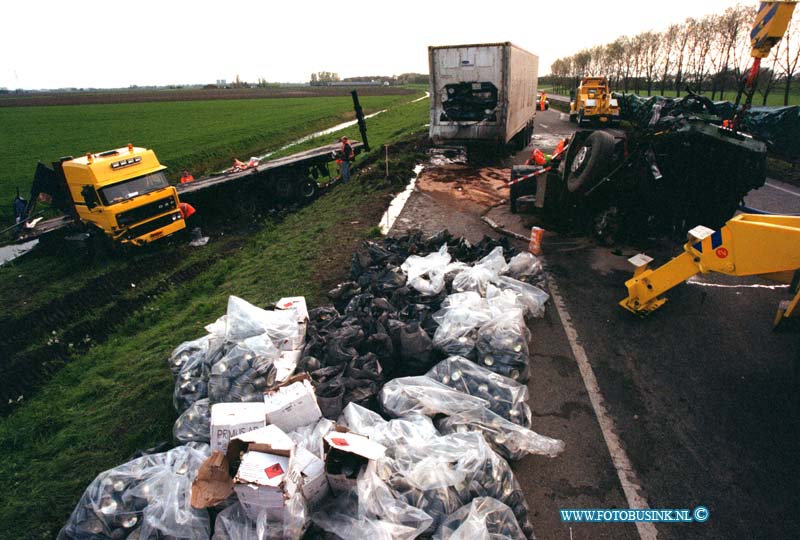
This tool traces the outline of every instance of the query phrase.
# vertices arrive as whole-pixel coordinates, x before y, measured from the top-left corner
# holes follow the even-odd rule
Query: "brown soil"
[[[494,206],[508,199],[508,189],[507,180],[510,175],[509,169],[494,167],[475,168],[467,165],[452,164],[448,165],[426,168],[420,175],[417,182],[417,187],[420,191],[432,194],[443,193],[449,194],[457,203],[468,201],[486,207]]]
[[[249,99],[319,97],[330,97],[349,96],[353,87],[314,87],[298,86],[294,87],[222,89],[133,90],[86,91],[64,92],[31,92],[23,94],[0,94],[0,107],[105,104],[177,101]],[[397,87],[356,87],[360,97],[411,94],[414,90]]]

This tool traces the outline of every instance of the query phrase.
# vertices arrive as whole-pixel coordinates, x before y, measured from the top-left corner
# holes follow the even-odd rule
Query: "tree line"
[[[755,7],[738,4],[719,14],[711,14],[699,19],[689,18],[683,23],[671,25],[662,32],[648,31],[632,36],[622,36],[610,43],[581,50],[571,56],[557,59],[551,66],[551,75],[539,79],[544,84],[552,84],[556,93],[566,93],[575,88],[582,77],[605,75],[613,89],[620,91],[651,95],[655,92],[662,94],[674,91],[677,96],[686,91],[710,93],[712,99],[724,99],[725,93],[732,92],[740,99],[744,88],[744,77],[751,64],[750,31],[757,11]],[[762,59],[756,90],[766,105],[768,95],[782,85],[784,105],[788,105],[792,82],[798,75],[798,62],[800,58],[800,24],[795,16],[791,23],[784,38],[774,46],[768,58]]]

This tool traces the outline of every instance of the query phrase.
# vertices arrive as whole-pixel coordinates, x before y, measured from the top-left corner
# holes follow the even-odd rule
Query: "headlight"
[[[594,99],[588,99],[585,101],[585,105],[588,107],[592,107],[596,106],[596,100]]]
[[[610,106],[612,107],[616,107],[618,106],[618,102],[617,99],[611,99],[610,102]]]

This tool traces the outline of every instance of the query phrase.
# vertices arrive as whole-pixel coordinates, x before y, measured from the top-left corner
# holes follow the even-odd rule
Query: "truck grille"
[[[119,226],[124,226],[140,222],[152,217],[159,215],[176,208],[175,197],[169,196],[136,208],[120,213],[116,215],[117,222]]]
[[[148,222],[130,229],[125,233],[125,237],[128,241],[145,235],[168,225],[182,218],[180,212],[174,212]]]

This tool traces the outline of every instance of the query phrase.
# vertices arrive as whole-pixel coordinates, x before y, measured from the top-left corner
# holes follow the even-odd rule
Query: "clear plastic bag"
[[[509,289],[515,292],[519,298],[520,302],[526,307],[527,313],[534,317],[543,317],[545,312],[545,305],[549,298],[548,294],[540,288],[507,276],[500,276],[492,281],[497,286],[502,289]]]
[[[496,246],[492,251],[477,262],[475,266],[481,266],[486,268],[496,275],[500,275],[506,273],[509,267],[503,255],[503,246]]]
[[[507,270],[505,274],[513,278],[518,279],[525,277],[529,277],[538,275],[544,270],[541,262],[536,256],[529,252],[524,251],[519,253],[510,259]]]
[[[267,520],[267,512],[261,512],[256,523],[256,540],[299,540],[305,532],[310,522],[310,516],[307,503],[300,490],[297,490],[285,504],[282,520]]]
[[[292,310],[280,310],[270,311],[259,308],[236,296],[230,296],[228,301],[227,314],[226,340],[233,342],[238,342],[248,338],[262,334],[266,332],[277,347],[284,341],[296,339],[302,331],[297,320],[296,313]]]
[[[444,289],[445,283],[445,275],[447,267],[451,260],[446,243],[438,251],[429,254],[425,256],[411,255],[401,264],[401,269],[407,276],[407,284],[412,287],[420,293],[427,296],[432,296],[438,294]]]
[[[207,540],[211,534],[208,512],[191,507],[191,484],[201,464],[210,454],[209,445],[190,443],[163,453],[146,455],[99,474],[86,490],[58,536],[58,540],[112,540],[125,539],[176,538],[190,540]]]
[[[218,514],[215,522],[214,533],[212,540],[254,540],[258,538],[256,524],[254,521],[250,520],[241,504],[237,502],[226,508]]]
[[[375,491],[365,486],[362,497],[371,502],[371,510],[382,512],[382,502],[389,503],[388,516],[377,515],[360,505],[361,497],[357,499],[353,493],[339,497],[331,501],[323,508],[312,515],[314,525],[334,538],[345,540],[412,540],[418,537],[421,532],[426,530],[432,521],[430,516],[408,505],[403,505],[393,499],[388,489]],[[393,521],[389,518],[396,516],[400,521]]]
[[[182,444],[193,442],[198,442],[209,443],[210,433],[210,406],[208,398],[204,398],[196,401],[185,411],[179,417],[176,421],[173,427],[173,437]]]
[[[507,462],[496,454],[488,445],[480,433],[468,432],[436,437],[422,445],[405,445],[394,447],[392,454],[369,464],[359,481],[359,500],[380,500],[384,505],[387,498],[373,495],[381,485],[385,485],[391,498],[422,511],[434,520],[426,533],[431,535],[445,519],[463,505],[477,497],[492,497],[501,501],[511,508],[527,539],[534,536],[524,495]],[[371,491],[363,490],[364,485],[372,487]]]
[[[304,447],[313,454],[321,459],[324,459],[323,436],[333,429],[335,423],[325,418],[321,418],[317,423],[299,427],[287,434],[296,445]]]
[[[487,442],[504,458],[515,461],[521,459],[529,454],[543,455],[554,458],[564,450],[564,445],[563,441],[544,436],[526,428],[509,421],[486,408],[467,410],[455,413],[441,419],[437,424],[438,430],[445,434],[458,432],[477,431],[482,433]]]
[[[267,334],[263,333],[246,339],[232,347],[223,358],[212,365],[210,372],[208,387],[208,393],[211,403],[232,402],[253,402],[262,400],[264,392],[276,382],[277,371],[275,363],[281,355]]]
[[[195,354],[188,356],[181,367],[180,371],[176,377],[173,395],[173,404],[177,413],[182,413],[198,400],[208,397],[208,384],[212,365],[225,355],[232,345],[220,339],[209,341],[216,345],[210,348],[206,354]]]
[[[476,346],[478,352],[476,362],[489,370],[511,378],[521,383],[526,383],[530,377],[528,340],[530,336],[527,327],[520,311],[511,310],[497,317],[479,328]]]
[[[486,400],[488,404],[489,409],[506,419],[524,427],[531,428],[531,411],[528,403],[529,393],[527,387],[514,380],[491,371],[465,358],[457,356],[452,356],[435,365],[426,375],[458,391]]]
[[[173,375],[177,376],[185,364],[193,362],[198,358],[204,358],[208,356],[211,349],[217,347],[221,344],[219,336],[213,334],[209,334],[199,339],[184,342],[174,349],[168,360],[169,365]]]
[[[397,445],[422,444],[428,440],[439,435],[430,418],[424,415],[412,413],[398,419],[384,420],[379,414],[351,402],[343,411],[339,423],[356,433],[362,434],[387,447],[388,451]]]
[[[394,417],[402,417],[412,413],[434,416],[438,414],[453,414],[467,409],[484,408],[489,404],[486,400],[462,393],[426,376],[414,376],[394,379],[385,384],[379,395],[380,404],[384,411]]]
[[[477,292],[468,291],[450,295],[443,301],[441,309],[432,316],[440,324],[433,336],[433,347],[449,355],[458,355],[466,357],[473,357],[478,327],[491,320],[491,313],[487,302]]]
[[[492,268],[478,265],[466,269],[454,276],[452,283],[452,290],[459,293],[463,292],[472,291],[477,293],[481,296],[485,296],[487,285],[499,276]]]
[[[512,511],[507,505],[491,497],[478,497],[451,514],[444,520],[432,540],[525,540],[525,536],[520,528]]]

